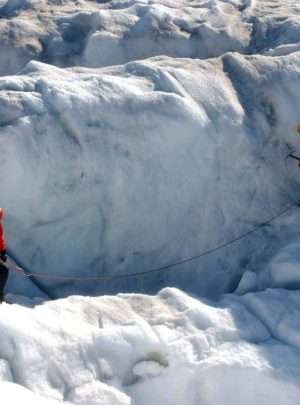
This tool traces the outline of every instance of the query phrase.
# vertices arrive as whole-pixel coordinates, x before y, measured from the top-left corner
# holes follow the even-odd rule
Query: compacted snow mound
[[[230,50],[242,51],[250,44],[251,24],[243,20],[243,10],[247,7],[248,1],[241,0],[235,1],[216,0],[207,2],[202,0],[190,1],[183,0],[161,1],[107,1],[103,2],[66,0],[62,1],[40,0],[8,0],[0,9],[0,52],[7,56],[0,61],[0,74],[15,73],[31,59],[36,59],[60,66],[81,65],[96,67],[123,63],[133,60],[162,54],[179,57],[201,57],[216,56]]]
[[[276,56],[288,54],[294,52],[300,45],[300,8],[298,0],[256,0],[252,7],[246,10],[253,25],[251,46],[252,52],[266,52],[269,54]]]
[[[28,62],[33,59],[63,67],[78,65],[93,67],[109,66],[159,55],[166,55],[174,57],[206,58],[221,55],[229,51],[235,51],[243,53],[266,52],[272,55],[280,55],[294,52],[299,46],[300,22],[298,0],[281,1],[255,0],[171,0],[137,0],[127,1],[113,0],[109,1],[69,0],[54,1],[50,0],[9,0],[0,2],[0,53],[6,57],[0,59],[0,75],[17,73]]]
[[[16,303],[11,305],[3,304],[0,308],[1,339],[0,352],[0,388],[8,403],[24,405],[24,398],[28,398],[26,405],[38,404],[123,405],[135,404],[152,405],[227,405],[231,403],[238,405],[267,405],[271,404],[298,405],[300,396],[300,336],[299,331],[300,309],[300,293],[281,290],[246,295],[239,298],[228,294],[218,305],[191,297],[178,290],[169,288],[161,291],[157,296],[131,295],[106,296],[100,298],[76,297],[34,305],[33,301],[15,296],[8,297]]]
[[[298,198],[299,176],[297,165],[286,157],[291,148],[300,148],[293,128],[299,119],[299,106],[300,53],[283,58],[255,57],[228,54],[221,58],[202,61],[161,57],[113,68],[93,69],[61,69],[32,61],[20,75],[0,78],[0,116],[1,134],[0,187],[3,192],[1,203],[7,213],[6,226],[9,245],[18,261],[28,270],[53,277],[39,280],[49,293],[56,295],[82,292],[96,294],[102,291],[153,291],[164,285],[174,285],[212,297],[234,288],[245,269],[258,271],[257,266],[272,255],[298,232],[298,207],[293,210],[293,221],[283,218],[216,254],[177,267],[166,273],[154,273],[148,277],[113,281],[108,280],[73,282],[58,277],[109,277],[149,270],[193,256],[222,244],[254,228],[279,212]]]
[[[5,399],[5,403],[16,405],[59,405],[61,402],[54,400],[49,400],[33,393],[33,392],[25,388],[20,385],[9,382],[4,381],[0,383],[1,397]],[[68,404],[66,401],[66,405]]]
[[[101,11],[98,15],[94,15],[93,26],[91,30],[79,63],[88,66],[96,67],[124,63],[133,60],[159,55],[165,55],[179,57],[204,58],[221,55],[227,51],[238,51],[243,52],[250,43],[251,25],[244,22],[238,9],[228,2],[216,1],[203,4],[203,2],[195,3],[191,6],[188,2],[184,4],[175,1],[173,6],[158,1],[150,4],[138,4],[125,10],[111,11]],[[73,17],[66,20],[72,24],[72,20],[77,16]]]
[[[282,239],[282,229],[281,225],[273,227],[273,237],[276,238],[280,237],[283,243],[275,248],[274,239],[269,242],[273,246],[259,263],[254,264],[243,273],[243,275],[235,292],[241,295],[249,291],[262,290],[269,288],[276,288],[299,289],[300,285],[300,274],[299,270],[300,254],[299,227],[298,229],[299,215],[295,210],[295,214],[291,213],[284,219],[284,225],[286,229],[290,228],[291,232],[285,233],[286,237]]]

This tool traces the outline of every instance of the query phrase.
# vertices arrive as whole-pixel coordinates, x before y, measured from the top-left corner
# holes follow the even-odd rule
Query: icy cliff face
[[[204,301],[194,299],[175,289],[164,289],[156,297],[139,295],[121,295],[113,297],[91,298],[77,297],[40,304],[14,297],[21,305],[2,305],[0,309],[1,342],[0,351],[0,390],[8,402],[17,405],[31,404],[100,405],[126,405],[132,404],[154,405],[227,405],[233,403],[240,405],[266,405],[275,404],[298,405],[300,396],[300,338],[299,334],[300,300],[299,292],[289,292],[282,290],[271,290],[238,298],[230,295],[217,305]]]
[[[10,0],[0,2],[0,75],[24,71],[18,75],[0,79],[1,175],[0,185],[5,192],[1,201],[8,213],[7,228],[11,248],[22,265],[33,272],[68,277],[109,277],[149,270],[183,260],[220,245],[250,230],[279,212],[292,199],[297,199],[298,173],[293,163],[286,160],[287,153],[298,144],[292,129],[299,119],[298,109],[299,45],[300,20],[296,2],[238,1],[91,1]],[[78,283],[62,279],[40,279],[40,285],[53,294],[114,292],[124,290],[154,291],[165,285],[176,285],[211,297],[236,288],[243,272],[260,273],[266,263],[269,267],[255,282],[259,286],[273,285],[272,257],[296,235],[297,224],[284,219],[217,254],[182,266],[177,266],[170,272],[125,280]],[[266,53],[269,57],[246,57],[230,54],[202,62],[192,59],[223,55],[227,51]],[[55,68],[31,59],[63,67],[76,65],[95,67],[131,62],[119,67],[110,67],[100,70]],[[291,54],[295,56],[278,59],[272,56]],[[171,57],[148,58],[162,53]]]
[[[298,198],[299,174],[297,166],[286,158],[290,148],[298,145],[293,128],[299,117],[299,106],[300,53],[283,58],[255,57],[228,54],[221,58],[204,61],[162,57],[106,69],[60,69],[32,61],[20,75],[0,78],[1,170],[0,186],[3,191],[2,203],[8,214],[6,225],[11,248],[25,267],[33,272],[71,277],[111,277],[149,270],[201,253],[245,233],[271,217]],[[257,271],[260,264],[298,231],[297,221],[286,225],[274,224],[215,254],[173,269],[166,273],[154,273],[147,277],[103,282],[70,282],[42,279],[41,283],[53,294],[60,295],[80,292],[96,294],[103,291],[142,290],[153,291],[164,285],[175,285],[211,297],[233,289],[247,266]]]

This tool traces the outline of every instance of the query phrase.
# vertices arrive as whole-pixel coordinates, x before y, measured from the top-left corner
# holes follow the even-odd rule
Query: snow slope
[[[18,297],[9,297],[19,303],[12,305],[3,304],[0,308],[1,338],[0,390],[5,393],[7,403],[27,405],[37,403],[41,404],[120,405],[136,404],[151,405],[228,405],[233,403],[237,405],[298,405],[300,396],[300,338],[299,331],[300,309],[300,293],[281,290],[271,290],[239,297],[228,295],[218,304],[192,298],[178,290],[168,288],[159,292],[158,296],[130,295],[107,296],[96,298],[76,297],[50,302],[38,303]],[[28,401],[24,403],[25,388]]]
[[[1,202],[7,212],[6,227],[11,249],[21,264],[32,272],[73,277],[94,277],[113,276],[145,271],[184,259],[221,244],[253,229],[299,198],[299,173],[295,162],[286,158],[291,147],[299,148],[293,126],[298,122],[300,53],[281,58],[228,54],[220,58],[203,61],[161,57],[105,69],[60,69],[32,61],[20,75],[0,78],[1,171],[0,186],[4,193]],[[297,221],[288,221],[286,228],[283,222],[275,223],[218,253],[173,269],[167,273],[155,273],[143,279],[72,283],[61,280],[39,280],[55,296],[79,292],[96,294],[102,291],[156,291],[164,285],[174,285],[210,297],[216,296],[235,288],[246,266],[258,271],[257,265],[267,259],[299,231]],[[294,215],[298,217],[296,206]]]

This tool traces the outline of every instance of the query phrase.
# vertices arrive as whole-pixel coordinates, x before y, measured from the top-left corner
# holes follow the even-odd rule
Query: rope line
[[[165,265],[160,267],[154,268],[140,272],[131,273],[127,274],[123,274],[112,276],[78,277],[71,277],[59,275],[43,273],[39,273],[24,271],[20,266],[10,269],[20,275],[27,277],[34,277],[48,279],[52,279],[66,281],[94,281],[99,280],[105,281],[125,279],[135,277],[139,277],[146,276],[149,274],[157,273],[165,271],[169,271],[175,267],[179,265],[185,264],[196,260],[200,258],[211,254],[217,251],[227,247],[241,240],[254,233],[259,229],[271,223],[278,218],[282,216],[292,209],[299,205],[300,201],[291,204],[277,214],[266,220],[247,232],[241,235],[215,247],[207,250],[197,255],[186,258],[176,262]]]

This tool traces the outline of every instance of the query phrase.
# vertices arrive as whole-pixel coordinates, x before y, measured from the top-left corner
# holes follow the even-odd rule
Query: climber
[[[4,290],[8,277],[9,270],[6,264],[5,264],[7,260],[6,249],[6,244],[4,236],[3,223],[2,225],[3,215],[3,210],[4,209],[0,208],[0,303],[3,302],[4,298]]]

